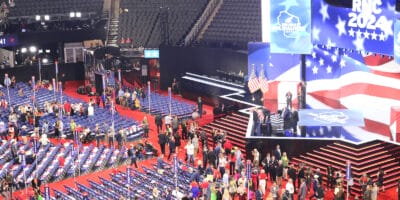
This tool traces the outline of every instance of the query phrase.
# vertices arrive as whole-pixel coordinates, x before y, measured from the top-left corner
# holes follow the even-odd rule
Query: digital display
[[[144,50],[144,58],[159,58],[159,52],[158,48],[157,50],[151,49],[153,50]]]
[[[3,36],[0,36],[0,48],[11,46],[16,46],[18,43],[17,37],[13,35],[7,35]]]

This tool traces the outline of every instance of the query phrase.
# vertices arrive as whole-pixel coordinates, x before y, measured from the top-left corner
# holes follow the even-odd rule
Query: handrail
[[[190,44],[199,33],[204,25],[205,23],[206,25],[207,20],[211,15],[213,12],[213,11],[217,6],[219,2],[219,1],[223,1],[221,0],[210,0],[203,12],[202,14],[196,22],[193,27],[190,31],[186,36],[184,40],[184,44],[186,45]]]

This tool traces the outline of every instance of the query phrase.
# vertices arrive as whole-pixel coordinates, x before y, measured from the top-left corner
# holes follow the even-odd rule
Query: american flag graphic
[[[261,68],[260,74],[258,79],[259,81],[259,85],[261,86],[259,86],[262,92],[265,93],[269,91],[269,83],[265,75],[264,71],[264,67],[262,65]]]
[[[308,108],[319,109],[348,109],[360,111],[364,115],[365,127],[319,127],[314,129],[309,129],[308,133],[312,135],[326,135],[333,131],[340,132],[340,137],[351,140],[356,142],[367,141],[374,139],[394,140],[396,134],[391,132],[389,128],[391,124],[391,111],[393,107],[400,105],[400,66],[396,64],[391,57],[383,56],[374,54],[368,55],[364,55],[357,51],[343,49],[324,46],[316,46],[312,55],[306,57],[305,63],[306,67],[307,95],[306,99]]]
[[[255,70],[254,64],[253,66],[252,64],[252,69],[248,82],[248,86],[250,93],[254,93],[255,92],[259,89],[260,89],[260,85],[259,80],[256,75]]]

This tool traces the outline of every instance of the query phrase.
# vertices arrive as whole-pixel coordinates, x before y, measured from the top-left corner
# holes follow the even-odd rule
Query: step
[[[360,152],[351,147],[345,146],[347,145],[342,145],[339,147],[332,146],[340,143],[335,143],[332,145],[328,145],[329,148],[344,152],[352,155],[359,156],[367,155],[372,152],[375,151],[382,150],[385,148],[381,146],[380,147],[376,147],[373,149],[367,150],[369,151],[364,151],[360,153]],[[344,150],[347,149],[349,150]]]
[[[247,129],[247,127],[248,123],[244,123],[246,124],[238,122],[230,119],[224,118],[220,118],[222,119],[218,119],[229,123],[231,123],[244,128]]]
[[[227,127],[234,128],[234,130],[246,132],[247,128],[248,127],[239,126],[235,125],[235,124],[224,121],[218,120],[217,120],[212,123],[214,123],[223,125]]]
[[[238,130],[227,127],[219,124],[211,123],[210,126],[215,127],[217,129],[224,130],[222,131],[227,131],[229,135],[230,134],[232,133],[230,132],[234,133],[238,133],[235,135],[240,135],[238,136],[242,135],[244,137],[246,133],[247,132],[245,132]]]
[[[323,161],[329,164],[336,164],[334,165],[339,166],[346,167],[346,163],[336,162],[338,161],[331,160],[328,158],[320,156],[310,153],[306,153],[308,156],[313,157],[318,159],[320,159],[315,161],[319,162],[317,161]],[[362,167],[357,167],[353,165],[352,164],[352,169],[353,171],[357,171],[359,172],[365,170],[366,168],[375,167],[379,167],[381,164],[396,160],[394,158],[390,158],[384,162],[380,162],[372,163],[370,165]]]
[[[378,147],[383,148],[381,145],[381,143],[375,143],[368,145],[364,147],[359,147],[355,148],[341,143],[336,142],[332,144],[334,145],[342,147],[340,148],[345,148],[350,150],[354,152],[363,152],[361,153],[355,153],[358,155],[364,153],[366,149],[369,149],[374,147],[374,148]]]
[[[336,155],[336,158],[345,162],[348,160],[353,164],[358,166],[363,165],[382,159],[386,159],[386,158],[391,156],[392,155],[388,154],[387,153],[380,156],[376,156],[372,155],[367,157],[370,159],[364,158],[364,157],[360,159],[361,158],[354,157],[336,152],[331,151],[322,147],[322,148],[319,149],[323,151],[318,151],[318,153],[322,154],[322,155],[327,157]],[[365,161],[360,161],[363,160]],[[371,157],[373,158],[370,158]]]

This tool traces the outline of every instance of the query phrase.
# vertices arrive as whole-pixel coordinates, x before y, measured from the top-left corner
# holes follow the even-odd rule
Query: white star
[[[326,70],[328,74],[332,73],[332,67],[328,65],[328,68],[327,66]]]
[[[330,18],[328,12],[328,5],[324,4],[322,0],[321,3],[321,7],[319,11],[320,15],[321,14],[323,22],[325,22],[325,20]]]
[[[329,54],[329,52],[327,51],[325,51],[323,52],[325,56],[328,56]],[[329,48],[330,48],[330,47],[329,46]]]
[[[368,39],[369,39],[369,36],[370,34],[366,29],[364,33],[363,33],[365,38]]]
[[[311,66],[312,62],[309,60],[306,61],[306,66],[309,67]]]
[[[384,31],[386,36],[393,35],[393,20],[387,20],[388,19],[382,18],[382,19],[386,19],[384,20],[382,21],[384,21],[380,28],[381,28],[382,31]]]
[[[324,61],[321,57],[319,61],[320,66],[324,65]]]
[[[362,33],[359,28],[356,32],[357,39],[358,38],[360,38],[362,34]]]
[[[327,48],[328,50],[332,48],[330,47],[335,47],[336,45],[336,44],[332,42],[330,38],[328,38],[327,43]]]
[[[340,62],[340,67],[342,68],[346,66],[346,64],[345,60],[341,59]]]
[[[372,34],[371,32],[371,39],[373,40],[377,40],[377,35],[375,31],[374,30]]]
[[[355,34],[354,30],[352,28],[348,31],[350,36],[352,37],[356,36],[353,34]]]
[[[316,52],[313,52],[312,55],[312,56],[315,60],[316,56]]]
[[[273,67],[273,66],[272,62],[269,62],[269,66],[272,67]]]
[[[388,1],[387,6],[387,10],[390,11],[395,11],[395,7],[397,6],[393,5],[391,5]]]
[[[385,39],[385,35],[382,31],[379,35],[379,39],[380,41],[384,41]]]
[[[313,74],[317,74],[318,72],[318,68],[315,66],[312,68]]]
[[[336,55],[332,55],[331,58],[332,62],[337,62],[337,56]]]
[[[339,15],[338,20],[338,22],[335,27],[336,27],[338,31],[338,34],[339,38],[342,34],[346,35],[345,24],[346,26],[346,21],[341,19]]]
[[[364,41],[365,39],[360,37],[360,38],[355,39],[353,42],[354,45],[357,51],[365,50],[364,49]]]
[[[286,0],[282,2],[278,5],[285,6],[285,9],[286,11],[289,10],[290,7],[297,6],[299,5],[296,0]]]
[[[321,30],[314,26],[312,30],[312,36],[315,41],[319,41],[320,40],[319,35]]]

